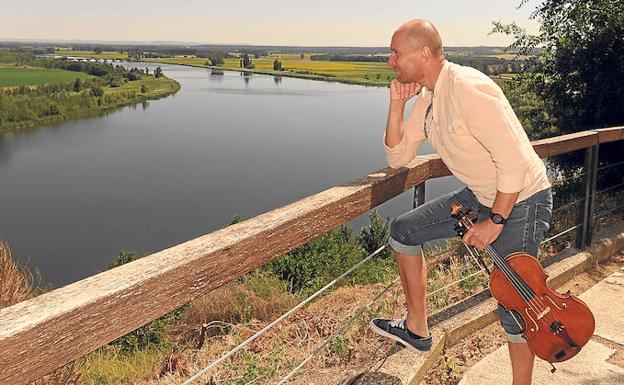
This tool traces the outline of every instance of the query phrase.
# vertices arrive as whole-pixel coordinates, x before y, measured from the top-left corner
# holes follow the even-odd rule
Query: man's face
[[[391,52],[387,64],[390,67],[394,69],[397,80],[403,83],[419,82],[422,76],[421,63],[418,56],[420,50],[416,48],[404,37],[404,33],[401,32],[397,32],[393,35],[390,48]]]

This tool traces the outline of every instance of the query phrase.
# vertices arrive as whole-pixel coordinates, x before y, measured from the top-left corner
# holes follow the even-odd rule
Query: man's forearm
[[[508,218],[518,197],[521,192],[509,193],[504,193],[497,190],[496,196],[494,202],[492,206],[492,212],[495,213],[501,214],[504,218]]]
[[[391,148],[397,145],[401,141],[403,134],[402,130],[402,126],[404,115],[405,102],[397,100],[396,101],[392,100],[390,106],[386,130],[386,145]]]

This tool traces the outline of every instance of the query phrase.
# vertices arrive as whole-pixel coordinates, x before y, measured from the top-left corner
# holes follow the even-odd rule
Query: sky
[[[45,40],[131,41],[135,42],[164,41],[229,44],[328,46],[387,46],[396,27],[406,21],[415,18],[430,19],[440,32],[445,46],[500,46],[510,44],[512,39],[502,35],[488,36],[492,21],[516,22],[532,33],[537,31],[537,22],[528,19],[530,14],[540,0],[531,0],[519,10],[520,0],[394,0],[387,2],[376,0],[309,0],[267,1],[239,0],[235,1],[215,0],[114,0],[98,1],[76,0],[0,0],[0,40],[26,39]]]

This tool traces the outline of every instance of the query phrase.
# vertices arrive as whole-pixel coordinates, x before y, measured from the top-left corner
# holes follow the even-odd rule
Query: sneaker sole
[[[427,350],[421,350],[404,341],[397,336],[387,332],[382,329],[378,327],[371,321],[370,326],[373,331],[378,334],[391,339],[399,343],[405,347],[417,353],[421,354],[425,354],[431,351],[431,347]]]

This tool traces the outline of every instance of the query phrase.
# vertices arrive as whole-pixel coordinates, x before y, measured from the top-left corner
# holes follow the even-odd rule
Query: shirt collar
[[[441,84],[443,83],[447,73],[450,65],[449,64],[448,60],[444,60],[443,66],[439,74],[435,84],[433,92],[434,94],[438,94],[442,86]]]

